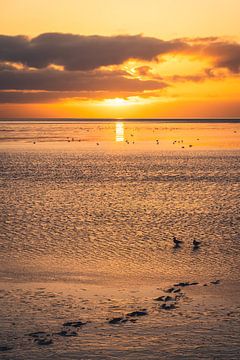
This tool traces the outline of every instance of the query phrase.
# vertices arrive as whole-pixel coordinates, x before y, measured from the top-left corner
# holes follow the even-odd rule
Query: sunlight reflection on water
[[[122,122],[116,122],[116,142],[123,142],[124,140],[124,123]]]

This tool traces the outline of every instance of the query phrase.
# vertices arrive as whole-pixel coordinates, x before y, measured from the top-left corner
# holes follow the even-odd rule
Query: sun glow
[[[121,98],[115,98],[111,99],[106,99],[103,101],[103,105],[112,106],[116,107],[117,106],[121,106],[130,105],[130,103],[127,99]]]
[[[147,99],[139,96],[130,96],[126,98],[121,98],[119,97],[106,99],[102,100],[99,104],[102,106],[113,107],[122,107],[136,105],[142,105],[150,103],[154,100],[150,99]]]

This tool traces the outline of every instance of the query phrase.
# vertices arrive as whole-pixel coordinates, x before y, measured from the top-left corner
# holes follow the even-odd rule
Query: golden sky
[[[137,118],[186,117],[240,117],[240,85],[239,81],[240,61],[240,29],[239,22],[240,0],[163,0],[50,0],[1,0],[0,8],[0,117],[98,117],[119,118],[130,117]]]

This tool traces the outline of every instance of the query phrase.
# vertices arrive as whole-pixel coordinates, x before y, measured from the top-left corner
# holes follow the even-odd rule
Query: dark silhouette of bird
[[[200,247],[201,243],[200,241],[194,240],[193,241],[193,249],[196,250]]]
[[[176,248],[180,247],[183,242],[183,241],[176,239],[175,235],[173,238],[174,247]]]

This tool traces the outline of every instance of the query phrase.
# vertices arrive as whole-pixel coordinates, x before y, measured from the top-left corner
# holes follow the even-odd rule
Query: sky
[[[0,5],[0,118],[23,117],[66,117],[89,118],[166,118],[179,117],[183,118],[210,117],[240,117],[240,29],[239,22],[240,0],[100,0],[40,0],[1,0]]]

